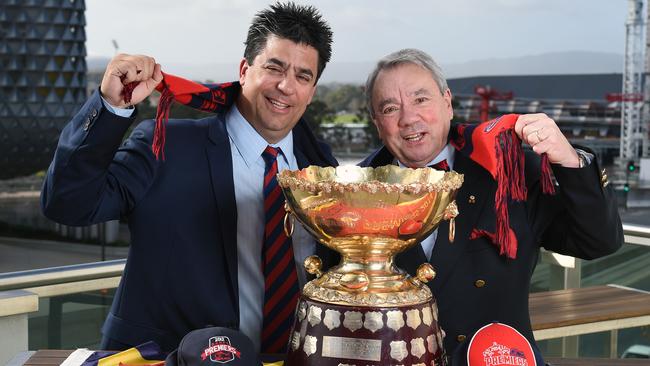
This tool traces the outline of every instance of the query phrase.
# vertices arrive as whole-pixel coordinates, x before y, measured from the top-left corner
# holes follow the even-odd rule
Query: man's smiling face
[[[292,41],[274,36],[269,36],[265,47],[256,57],[251,65],[244,58],[240,65],[240,82],[243,89],[237,104],[240,111],[246,119],[267,142],[274,143],[285,137],[298,121],[305,111],[315,92],[318,60],[318,54],[316,49],[305,44],[298,44]]]
[[[411,63],[403,63],[379,72],[373,88],[372,95],[373,121],[377,127],[379,135],[385,145],[401,163],[409,167],[425,167],[445,147],[453,113],[451,102],[451,93],[448,89],[441,92],[431,73],[421,66]]]

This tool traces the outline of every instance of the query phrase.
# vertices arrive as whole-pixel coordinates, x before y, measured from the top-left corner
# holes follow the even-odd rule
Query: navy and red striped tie
[[[443,159],[443,160],[429,166],[430,167],[438,170],[449,171],[450,171],[450,168],[448,164],[446,159]]]
[[[280,149],[267,146],[262,155],[266,163],[263,192],[264,196],[265,226],[262,253],[262,266],[265,279],[265,291],[263,313],[263,323],[261,353],[284,353],[287,346],[295,308],[299,294],[298,282],[291,239],[287,237],[283,229],[284,206],[285,200],[277,181],[276,175],[278,171],[277,157]]]

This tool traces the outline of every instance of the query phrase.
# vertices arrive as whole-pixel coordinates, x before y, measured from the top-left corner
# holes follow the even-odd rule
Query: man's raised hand
[[[579,159],[575,150],[570,144],[553,119],[542,113],[536,114],[528,114],[519,116],[515,126],[515,131],[522,140],[531,146],[534,152],[540,155],[546,153],[551,163],[558,164],[567,167],[579,167]]]
[[[123,108],[137,104],[147,98],[153,91],[163,78],[160,65],[156,63],[154,58],[143,55],[135,55],[119,54],[110,61],[104,74],[100,88],[101,93],[105,100],[114,107]],[[130,102],[124,100],[124,92],[125,86],[133,82],[139,82],[133,91]]]

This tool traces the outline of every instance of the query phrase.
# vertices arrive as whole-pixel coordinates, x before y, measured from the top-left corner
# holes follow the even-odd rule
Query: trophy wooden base
[[[437,323],[438,313],[435,299],[415,305],[387,307],[359,307],[330,304],[313,300],[302,295],[298,303],[294,324],[290,337],[285,366],[306,366],[310,365],[327,366],[405,365],[414,365],[430,366],[447,365],[443,345],[443,334]]]

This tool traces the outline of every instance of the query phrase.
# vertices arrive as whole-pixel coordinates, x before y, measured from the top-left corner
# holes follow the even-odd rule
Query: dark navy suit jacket
[[[513,260],[500,255],[497,247],[484,237],[470,241],[472,229],[481,229],[495,233],[494,203],[496,184],[489,173],[476,163],[459,153],[455,155],[454,170],[464,175],[464,182],[456,197],[459,213],[456,219],[455,241],[451,244],[448,239],[449,227],[448,222],[441,222],[430,262],[438,274],[428,284],[439,304],[439,323],[446,333],[444,343],[447,354],[452,355],[456,347],[482,326],[496,320],[513,326],[534,343],[528,309],[528,298],[531,277],[537,263],[540,246],[559,253],[590,259],[615,252],[623,242],[622,227],[612,186],[602,187],[599,168],[596,160],[582,170],[553,166],[553,172],[559,184],[556,196],[541,194],[539,157],[528,151],[525,162],[528,197],[526,202],[510,203],[509,208],[511,227],[516,234],[518,242],[517,258]],[[422,247],[418,245],[396,256],[396,265],[414,276],[419,265],[427,261]],[[393,163],[394,157],[383,146],[359,165],[374,167]]]
[[[126,217],[131,231],[131,245],[126,266],[111,309],[101,332],[115,344],[136,345],[151,340],[156,341],[165,351],[173,350],[188,331],[209,325],[239,328],[237,265],[237,219],[230,143],[225,126],[224,113],[200,120],[170,120],[167,127],[164,161],[157,161],[151,151],[154,121],[144,121],[135,128],[128,139],[121,141],[135,118],[124,118],[114,115],[104,108],[99,93],[95,92],[62,132],[55,155],[47,174],[42,193],[42,208],[47,217],[65,225],[85,225]],[[299,166],[317,165],[326,166],[337,164],[328,147],[316,141],[302,119],[294,128],[294,152]],[[326,258],[333,253],[319,244],[320,255]]]

